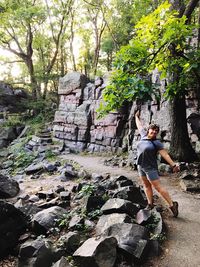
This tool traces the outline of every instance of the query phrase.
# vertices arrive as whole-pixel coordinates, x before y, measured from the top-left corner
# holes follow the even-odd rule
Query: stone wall
[[[111,113],[102,119],[98,119],[96,111],[99,105],[102,95],[102,90],[106,87],[102,78],[97,78],[94,83],[90,83],[85,76],[77,72],[72,73],[69,73],[64,77],[60,79],[59,88],[58,92],[60,97],[60,101],[58,109],[55,114],[53,132],[54,130],[54,137],[63,140],[66,146],[72,151],[77,151],[77,152],[85,150],[92,152],[98,152],[109,151],[115,152],[122,147],[123,138],[125,134],[125,128],[126,120],[125,115],[115,112]]]
[[[119,152],[126,149],[135,150],[136,144],[139,137],[134,121],[133,112],[135,106],[135,102],[131,107],[127,107],[119,112],[113,112],[102,119],[98,119],[96,111],[102,98],[102,92],[105,87],[106,79],[97,78],[94,83],[89,82],[85,76],[77,72],[73,72],[60,79],[58,93],[60,97],[59,107],[55,114],[53,131],[55,138],[64,141],[65,146],[69,148],[73,152],[87,151],[92,152]],[[141,120],[146,127],[151,121],[160,125],[160,137],[166,148],[170,146],[170,124],[168,103],[164,98],[159,103],[155,101],[148,102],[141,106],[142,111]],[[196,151],[200,153],[200,116],[197,112],[197,101],[192,93],[187,99],[188,128],[192,143]],[[158,73],[154,72],[153,81],[160,84],[160,91],[164,90],[166,81],[160,82]]]

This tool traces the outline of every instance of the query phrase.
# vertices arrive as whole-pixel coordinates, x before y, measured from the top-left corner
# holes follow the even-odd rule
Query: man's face
[[[149,129],[148,132],[148,138],[152,139],[156,139],[156,137],[158,133],[158,129],[156,128],[154,129]]]

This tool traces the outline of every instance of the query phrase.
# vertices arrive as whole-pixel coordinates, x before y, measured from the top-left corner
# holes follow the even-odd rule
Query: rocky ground
[[[174,174],[169,176],[162,176],[161,181],[169,191],[173,199],[179,201],[180,213],[178,218],[173,218],[168,210],[164,210],[164,219],[167,226],[167,241],[164,242],[162,255],[147,263],[144,267],[200,267],[200,255],[198,251],[200,244],[200,220],[199,222],[200,214],[200,194],[195,194],[187,193],[181,190],[178,177]],[[128,169],[115,167],[110,167],[103,164],[105,158],[89,156],[91,157],[70,154],[65,156],[66,158],[75,160],[85,168],[93,172],[102,173],[122,174],[137,181],[137,172]],[[161,201],[162,206],[166,207],[165,203]]]
[[[163,210],[162,214],[167,227],[167,239],[163,244],[163,251],[160,257],[151,259],[141,267],[196,267],[200,266],[200,257],[197,249],[200,247],[200,224],[199,220],[200,210],[200,194],[195,194],[187,193],[182,190],[179,184],[180,181],[177,175],[167,175],[161,177],[161,181],[169,191],[173,199],[179,201],[180,211],[179,218],[173,218],[170,212],[166,207],[166,205],[161,199],[157,200],[157,203],[162,206]],[[86,170],[90,172],[105,175],[105,174],[118,175],[123,175],[137,182],[137,172],[127,168],[106,166],[104,163],[106,157],[101,157],[76,154],[67,154],[60,156],[64,159],[76,161],[78,163]],[[24,194],[26,193],[31,194],[39,190],[41,187],[46,190],[50,189],[62,183],[62,182],[52,175],[48,179],[44,179],[28,180],[24,181],[20,186],[20,194]],[[0,262],[0,267],[17,267],[15,258],[12,257]],[[73,187],[74,183],[69,181],[67,185],[69,189]]]

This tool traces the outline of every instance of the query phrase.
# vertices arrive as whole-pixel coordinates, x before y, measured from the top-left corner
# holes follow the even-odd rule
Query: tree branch
[[[190,1],[186,7],[185,12],[184,10],[183,16],[184,14],[187,18],[188,20],[190,18],[192,13],[197,5],[199,1],[200,0],[190,0]]]

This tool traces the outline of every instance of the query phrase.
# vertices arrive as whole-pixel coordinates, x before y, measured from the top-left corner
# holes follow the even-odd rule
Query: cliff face
[[[59,88],[58,92],[60,97],[59,107],[55,114],[53,131],[54,133],[54,137],[64,141],[65,145],[72,151],[79,152],[85,150],[91,152],[115,152],[123,150],[123,149],[134,150],[139,137],[134,123],[133,112],[135,106],[134,102],[132,107],[126,107],[118,112],[112,112],[102,119],[97,119],[97,113],[96,111],[102,98],[102,92],[105,87],[105,81],[101,78],[97,78],[94,83],[89,82],[85,76],[77,72],[73,72],[60,79]],[[170,142],[170,121],[168,109],[168,102],[162,98],[160,102],[152,101],[141,106],[142,110],[142,115],[141,119],[146,127],[150,122],[154,122],[160,125],[160,137],[168,149]],[[200,144],[198,136],[200,131],[200,116],[196,115],[197,105],[196,99],[191,95],[187,100],[188,130],[193,144],[196,151],[200,153]],[[160,90],[163,90],[164,84],[160,81]],[[152,79],[158,79],[157,74],[155,74]]]

